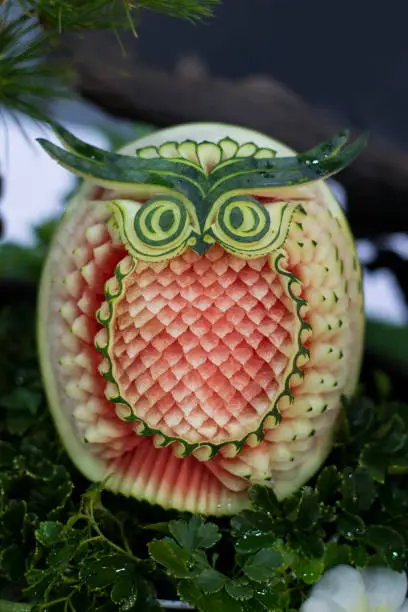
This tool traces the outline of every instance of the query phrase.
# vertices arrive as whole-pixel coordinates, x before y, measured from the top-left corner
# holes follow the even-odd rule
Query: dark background
[[[364,129],[375,127],[376,133],[391,142],[408,148],[408,6],[405,0],[389,0],[385,3],[378,0],[343,0],[339,2],[319,0],[224,0],[217,8],[215,17],[205,25],[195,25],[144,11],[140,19],[139,40],[131,42],[143,59],[156,66],[171,69],[183,55],[195,55],[204,58],[212,74],[239,77],[251,74],[269,74],[291,88],[315,106],[331,111],[346,123]]]

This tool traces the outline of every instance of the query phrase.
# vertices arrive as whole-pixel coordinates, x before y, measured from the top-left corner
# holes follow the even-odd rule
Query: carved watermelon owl
[[[230,125],[192,124],[157,132],[114,154],[86,145],[61,128],[55,130],[66,150],[41,139],[42,147],[63,166],[86,180],[68,207],[54,239],[43,274],[39,310],[39,340],[42,370],[49,402],[61,438],[75,465],[92,481],[104,480],[108,489],[172,508],[213,515],[234,513],[248,505],[247,489],[254,483],[269,483],[280,499],[297,489],[320,467],[330,448],[342,397],[352,395],[357,382],[363,342],[363,304],[360,269],[350,232],[341,209],[323,179],[350,163],[365,145],[361,138],[350,145],[346,132],[301,155],[260,134]]]

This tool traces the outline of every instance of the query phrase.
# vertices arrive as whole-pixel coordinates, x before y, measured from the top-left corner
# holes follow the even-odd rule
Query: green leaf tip
[[[315,169],[317,175],[321,175],[321,178],[326,178],[331,175],[336,174],[349,165],[360,155],[366,146],[368,141],[368,134],[366,133],[359,136],[352,142],[350,142],[350,134],[349,130],[343,130],[331,139],[320,144],[302,154],[298,155],[299,160],[309,167]]]

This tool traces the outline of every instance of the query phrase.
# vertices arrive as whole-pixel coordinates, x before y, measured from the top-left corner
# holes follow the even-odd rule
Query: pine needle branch
[[[36,18],[45,29],[50,32],[60,33],[64,31],[74,31],[90,29],[109,29],[114,30],[128,28],[135,30],[140,9],[144,9],[161,13],[172,17],[176,17],[193,21],[211,17],[213,13],[214,6],[219,4],[219,0],[87,0],[16,0],[25,14]]]
[[[214,13],[214,7],[219,4],[220,0],[140,0],[135,3],[135,8],[143,8],[152,11],[165,14],[171,17],[178,17],[193,21],[212,17]]]
[[[127,0],[20,0],[16,0],[25,15],[35,18],[49,36],[58,35],[64,32],[73,31],[110,29],[115,30],[129,27],[129,13],[127,9]]]
[[[140,10],[145,9],[192,21],[198,20],[212,16],[214,8],[221,0],[43,0],[0,0],[0,112],[4,108],[14,113],[21,113],[36,120],[47,121],[49,115],[48,108],[52,101],[69,95],[70,72],[66,66],[56,65],[49,60],[48,54],[62,32],[107,29],[114,31],[129,28],[136,34],[136,23]],[[23,15],[15,19],[10,18],[10,9],[14,4],[19,6]]]
[[[0,109],[5,108],[13,113],[21,113],[39,121],[46,121],[49,116],[48,108],[50,101],[68,96],[67,84],[69,80],[67,71],[61,71],[61,65],[57,66],[49,61],[44,60],[51,47],[51,42],[48,36],[42,32],[35,20],[23,16],[13,20],[4,19],[7,9],[0,9]]]

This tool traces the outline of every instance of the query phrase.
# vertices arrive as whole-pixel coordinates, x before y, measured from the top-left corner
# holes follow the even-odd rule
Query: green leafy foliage
[[[33,243],[30,247],[20,245],[13,242],[4,242],[0,243],[0,279],[26,280],[34,282],[39,280],[45,256],[54,230],[58,221],[57,219],[50,219],[41,225],[34,228],[34,238]]]
[[[25,279],[34,280],[39,279],[41,272],[44,256],[44,248],[40,245],[35,245],[30,248],[25,248],[15,243],[0,243],[0,278],[19,279]]]
[[[151,579],[155,571],[155,564],[148,556],[146,544],[148,533],[140,533],[139,521],[143,520],[143,505],[136,504],[138,513],[130,505],[124,514],[122,500],[102,492],[102,488],[88,485],[76,471],[65,454],[48,414],[38,368],[34,332],[34,317],[35,303],[26,299],[15,299],[13,303],[0,308],[1,375],[0,382],[0,610],[20,611],[49,609],[60,611],[145,610],[149,612],[160,609]],[[44,241],[48,241],[48,226],[39,231]],[[158,521],[168,514],[158,510]],[[155,514],[150,509],[149,520]]]
[[[64,523],[53,520],[41,521],[35,531],[37,545],[34,556],[25,575],[28,585],[24,592],[26,596],[39,598],[45,602],[55,601],[64,597],[64,605],[80,609],[74,602],[80,593],[83,600],[87,601],[87,609],[96,609],[110,597],[109,606],[121,610],[135,610],[139,606],[149,610],[154,610],[156,606],[152,588],[146,583],[145,575],[153,570],[154,566],[151,561],[138,558],[132,553],[121,523],[102,503],[100,489],[95,486],[82,495],[79,510]],[[151,606],[145,595],[151,589]],[[111,529],[105,527],[107,523],[111,523]],[[105,528],[102,532],[103,522]]]
[[[234,549],[234,564],[230,564],[227,571],[210,561],[210,550],[199,543],[196,534],[206,526],[216,533],[216,525],[210,522],[204,523],[197,518],[168,524],[173,540],[167,537],[150,543],[150,552],[157,563],[163,565],[167,573],[176,579],[179,595],[189,600],[199,610],[208,610],[212,604],[239,612],[249,610],[273,610],[284,612],[298,609],[307,594],[309,586],[319,580],[325,570],[339,564],[351,564],[359,569],[371,564],[386,565],[397,571],[407,570],[408,564],[408,495],[405,491],[406,458],[408,454],[408,406],[385,401],[378,405],[366,398],[358,397],[345,408],[345,427],[329,460],[314,480],[287,499],[279,502],[270,488],[255,486],[249,492],[253,508],[231,518],[231,531],[221,544]],[[213,541],[214,551],[220,550],[220,542]],[[173,556],[166,555],[171,549]],[[214,592],[218,598],[215,604]]]
[[[390,365],[398,370],[403,374],[407,371],[408,365],[408,355],[405,349],[408,341],[408,326],[391,324],[381,321],[372,321],[368,320],[366,328],[366,349],[371,355],[378,356],[384,361],[385,359]]]

